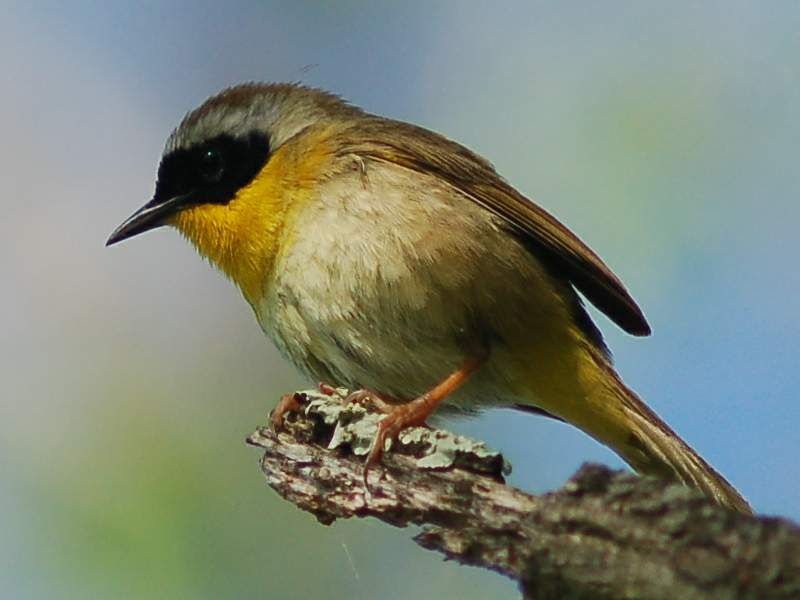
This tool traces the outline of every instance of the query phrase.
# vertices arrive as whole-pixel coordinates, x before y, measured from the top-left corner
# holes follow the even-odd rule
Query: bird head
[[[208,258],[239,284],[251,303],[277,250],[289,206],[313,195],[315,183],[324,169],[327,152],[325,132],[362,112],[328,92],[298,85],[249,83],[229,88],[210,98],[188,114],[169,136],[159,165],[155,192],[151,200],[125,220],[109,237],[107,246],[164,225],[177,227]]]

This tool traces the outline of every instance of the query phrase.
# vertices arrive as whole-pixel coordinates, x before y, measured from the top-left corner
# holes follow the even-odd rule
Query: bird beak
[[[179,195],[164,201],[153,199],[138,210],[116,228],[106,242],[106,246],[112,245],[141,233],[167,224],[169,218],[186,206],[186,195]]]

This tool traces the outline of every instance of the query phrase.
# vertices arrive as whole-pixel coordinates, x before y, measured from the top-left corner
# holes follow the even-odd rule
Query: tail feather
[[[635,393],[624,385],[615,374],[615,379],[622,398],[623,411],[630,425],[630,435],[615,451],[638,472],[644,474],[676,479],[687,485],[695,487],[717,503],[740,512],[750,514],[752,510],[748,503],[730,483],[681,438],[653,411],[642,402]]]
[[[576,387],[564,387],[562,378],[559,385],[545,383],[539,378],[531,391],[536,398],[535,404],[541,409],[578,427],[591,436],[610,447],[635,470],[642,474],[677,480],[687,485],[697,488],[718,504],[743,513],[752,514],[752,508],[730,483],[703,459],[630,389],[621,380],[606,358],[589,350],[572,363],[577,370],[577,378],[568,378]]]

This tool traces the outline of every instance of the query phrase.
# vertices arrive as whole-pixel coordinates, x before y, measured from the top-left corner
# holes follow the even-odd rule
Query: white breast
[[[275,275],[257,311],[262,328],[291,360],[314,379],[354,387],[365,387],[402,399],[410,399],[433,386],[461,364],[465,357],[502,336],[504,328],[524,326],[514,321],[530,309],[532,288],[545,276],[539,264],[494,216],[441,181],[382,162],[362,163],[354,159],[353,170],[326,183],[316,201],[305,205],[293,224],[292,241],[277,260]],[[506,401],[497,397],[502,377],[495,364],[490,364],[454,399],[462,403]]]

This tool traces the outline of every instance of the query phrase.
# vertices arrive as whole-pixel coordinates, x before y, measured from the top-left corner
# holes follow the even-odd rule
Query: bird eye
[[[199,174],[206,183],[218,183],[222,178],[225,168],[225,163],[221,153],[214,148],[210,148],[203,151],[199,161],[198,168]]]

